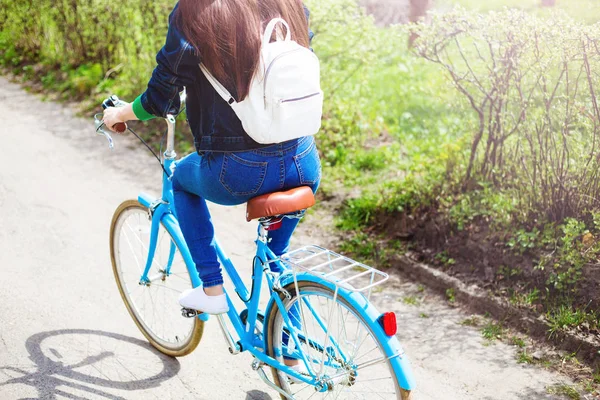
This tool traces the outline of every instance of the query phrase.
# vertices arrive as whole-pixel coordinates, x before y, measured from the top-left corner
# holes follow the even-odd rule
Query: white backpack
[[[323,102],[323,93],[320,87],[320,72],[319,61],[312,51],[291,40],[289,25],[281,18],[270,20],[263,35],[259,65],[251,82],[248,96],[242,102],[236,102],[229,92],[215,79],[202,63],[200,68],[216,91],[232,108],[240,120],[246,133],[255,141],[262,144],[278,143],[297,138],[316,134],[320,128]],[[270,39],[277,23],[283,24],[287,31],[284,41],[277,35],[277,41],[270,43]]]

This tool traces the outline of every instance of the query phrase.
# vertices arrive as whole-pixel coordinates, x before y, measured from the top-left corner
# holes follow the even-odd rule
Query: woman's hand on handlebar
[[[104,110],[103,119],[104,124],[108,127],[111,131],[119,133],[123,133],[124,129],[118,129],[123,126],[122,124],[130,120],[137,120],[137,119],[133,111],[132,104],[130,103],[121,102],[118,107],[109,107]]]

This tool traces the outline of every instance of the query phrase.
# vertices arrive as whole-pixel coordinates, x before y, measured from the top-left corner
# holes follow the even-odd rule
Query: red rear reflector
[[[394,312],[386,312],[380,317],[379,321],[386,335],[390,336],[394,336],[397,332],[397,328],[396,317]]]
[[[282,221],[284,220],[280,220],[280,221],[273,223],[265,228],[268,231],[273,231],[279,229],[282,225]]]

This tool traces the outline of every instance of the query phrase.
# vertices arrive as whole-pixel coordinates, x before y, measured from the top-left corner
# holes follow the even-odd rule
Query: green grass
[[[337,220],[337,227],[343,230],[357,230],[369,224],[375,217],[378,211],[378,200],[373,196],[366,196],[355,199],[352,199],[347,201],[341,215]]]
[[[512,336],[514,337],[511,337],[511,343],[516,346],[522,349],[525,348],[526,345],[524,340],[523,339],[516,336]]]
[[[446,293],[446,297],[448,301],[448,302],[453,303],[456,301],[455,289],[451,288],[448,288],[445,293]]]
[[[570,385],[564,384],[557,384],[547,388],[547,392],[550,394],[562,395],[572,400],[580,400],[581,396],[576,388]]]
[[[370,261],[374,261],[377,256],[377,247],[375,242],[368,234],[360,233],[346,240],[342,243],[340,248],[342,252],[354,255],[358,257],[365,262]]]
[[[520,351],[517,354],[517,362],[523,364],[533,364],[535,360],[534,359],[525,349]]]
[[[406,304],[415,306],[419,304],[419,299],[415,296],[407,296],[403,298],[403,302]]]
[[[490,321],[484,325],[481,330],[482,336],[489,341],[499,340],[504,336],[505,332],[501,322]]]
[[[546,318],[550,326],[548,332],[550,337],[558,333],[581,325],[585,323],[592,329],[597,329],[600,324],[599,316],[594,312],[589,312],[589,313],[582,309],[575,309],[568,305],[560,305],[560,306],[550,311],[546,314]]]
[[[340,250],[345,254],[354,257],[359,261],[368,265],[376,266],[380,269],[384,269],[389,268],[392,255],[396,254],[396,248],[380,245],[381,239],[361,232],[358,232],[344,239],[339,245]]]
[[[448,266],[454,265],[456,262],[453,258],[449,257],[447,251],[442,251],[444,252],[438,253],[436,254],[434,258],[435,260],[443,265]]]
[[[468,318],[467,318],[460,322],[461,325],[466,326],[470,326],[475,327],[479,326],[479,324],[480,322],[478,317],[476,316],[472,316]]]
[[[520,293],[513,290],[510,295],[509,300],[513,305],[520,306],[530,307],[537,303],[539,299],[540,295],[539,289],[535,288],[525,293]]]

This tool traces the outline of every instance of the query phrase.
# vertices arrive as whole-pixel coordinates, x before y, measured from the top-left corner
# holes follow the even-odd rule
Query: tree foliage
[[[167,16],[173,5],[170,1],[133,0],[119,3],[103,0],[0,0],[0,62],[8,66],[18,67],[39,63],[41,67],[31,73],[31,79],[41,79],[47,86],[67,92],[78,97],[104,93],[107,88],[117,89],[122,93],[131,94],[143,87],[154,65],[154,56],[164,41],[167,25]]]

